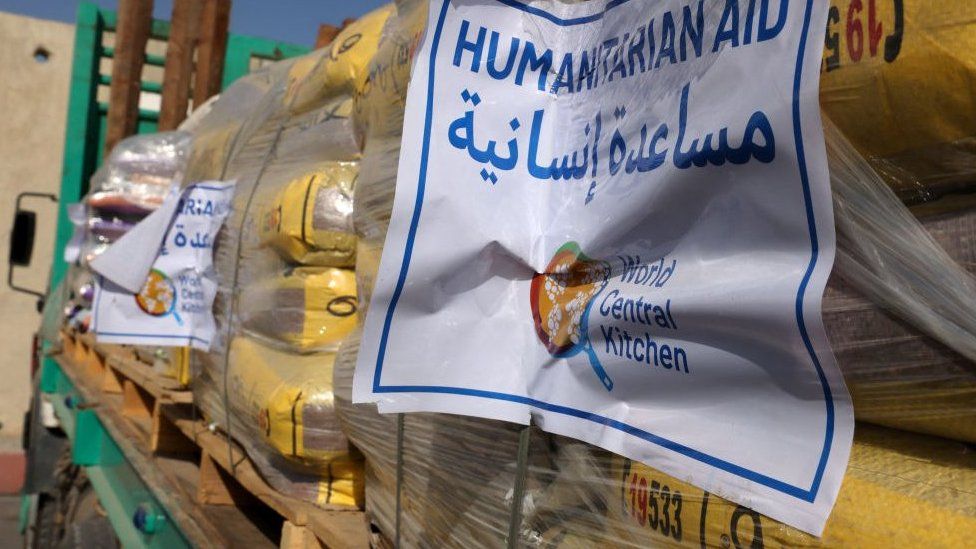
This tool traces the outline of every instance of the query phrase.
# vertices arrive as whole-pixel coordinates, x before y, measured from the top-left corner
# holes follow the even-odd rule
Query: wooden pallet
[[[62,352],[55,358],[89,405],[93,407],[126,456],[188,536],[216,546],[275,546],[294,548],[361,548],[370,546],[370,533],[365,514],[356,508],[341,506],[320,507],[275,491],[263,478],[240,446],[219,431],[210,428],[193,407],[192,393],[177,382],[154,371],[152,366],[139,360],[131,349],[119,345],[96,344],[90,335],[64,332]],[[268,532],[280,523],[278,531]]]

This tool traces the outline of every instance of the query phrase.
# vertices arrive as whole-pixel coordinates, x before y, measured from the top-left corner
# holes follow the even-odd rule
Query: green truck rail
[[[123,451],[124,441],[116,441],[93,409],[87,406],[82,396],[51,353],[52,342],[43,342],[39,350],[40,370],[36,388],[51,404],[71,447],[71,462],[83,468],[123,547],[185,547],[191,545],[154,490],[138,472]],[[71,238],[74,230],[66,206],[80,201],[87,192],[89,179],[101,163],[105,140],[108,103],[99,100],[99,89],[111,86],[111,76],[101,72],[103,59],[112,59],[115,53],[113,48],[104,46],[105,35],[117,29],[116,12],[101,9],[91,3],[82,3],[78,10],[70,88],[55,243],[55,255],[50,272],[48,292],[58,287],[70,266],[61,259],[61,252]],[[309,52],[307,47],[232,33],[228,37],[222,84],[222,89],[250,71],[256,60],[279,60]],[[139,109],[137,133],[149,133],[157,131],[158,112]],[[170,32],[170,23],[153,19],[150,35],[152,39],[166,41]],[[25,490],[22,503],[21,530],[25,529],[29,523],[32,495]],[[143,80],[140,84],[142,92],[161,93],[161,83]],[[160,67],[164,66],[164,56],[146,54],[146,65]]]

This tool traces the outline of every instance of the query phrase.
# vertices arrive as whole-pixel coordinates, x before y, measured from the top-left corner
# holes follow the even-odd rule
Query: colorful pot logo
[[[553,357],[566,358],[585,350],[595,374],[608,390],[612,390],[613,382],[602,366],[593,349],[588,336],[587,321],[590,305],[606,286],[610,275],[610,265],[606,262],[588,258],[575,242],[568,242],[558,249],[544,272],[534,275],[531,284],[530,297],[534,323],[537,335]]]
[[[152,269],[149,274],[145,283],[139,293],[134,296],[138,307],[147,314],[156,317],[161,317],[172,313],[179,324],[183,324],[175,311],[177,300],[177,294],[175,284],[165,273],[157,269]]]

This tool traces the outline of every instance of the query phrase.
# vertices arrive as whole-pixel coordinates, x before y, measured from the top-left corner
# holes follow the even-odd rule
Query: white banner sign
[[[382,412],[421,411],[451,412],[526,423],[602,446],[814,534],[820,534],[836,498],[847,463],[854,424],[849,397],[826,340],[820,314],[821,297],[833,260],[835,243],[829,185],[817,94],[826,1],[598,1],[579,3],[464,0],[432,0],[425,38],[415,60],[408,98],[394,208],[357,365],[353,399],[378,402]]]
[[[213,266],[213,246],[222,223],[230,211],[234,183],[207,182],[188,186],[173,204],[148,217],[106,251],[98,267],[93,324],[93,329],[99,342],[170,346],[191,346],[203,350],[209,349],[214,330],[212,306],[218,287]],[[137,293],[125,289],[123,280],[132,278],[133,270],[145,282]],[[147,258],[146,266],[142,266],[138,258]]]

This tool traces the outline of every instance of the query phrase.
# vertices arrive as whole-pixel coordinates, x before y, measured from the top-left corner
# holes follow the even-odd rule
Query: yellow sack
[[[402,120],[413,55],[425,28],[427,17],[427,0],[404,0],[397,3],[395,11],[388,20],[368,70],[368,74],[355,93],[354,121],[358,135],[363,136],[368,140],[370,136],[382,138],[395,138],[398,143],[402,129]]]
[[[324,164],[318,171],[306,174],[287,183],[259,215],[259,238],[261,245],[273,247],[286,259],[305,265],[348,267],[355,265],[356,241],[352,225],[353,193],[358,171],[355,163],[343,162],[330,162]]]
[[[945,0],[935,3],[924,0],[831,0],[821,76],[821,106],[864,156],[870,159],[904,200],[918,202],[976,181],[976,3],[971,0]]]
[[[644,465],[614,455],[610,473],[614,481],[607,485],[608,516],[612,524],[611,539],[642,546],[730,547],[963,547],[972,545],[976,531],[976,454],[966,444],[858,424],[849,464],[837,501],[821,538],[814,537],[699,489]]]
[[[209,131],[200,131],[195,134],[193,144],[187,166],[187,173],[183,180],[188,181],[201,181],[220,178],[236,138],[240,130],[240,125],[228,125],[212,128],[205,128]]]
[[[269,338],[278,340],[304,351],[316,349],[337,348],[339,344],[356,326],[358,322],[355,273],[350,269],[303,267],[294,269],[280,276],[247,286],[242,291],[241,317],[245,328]]]
[[[357,505],[362,502],[362,460],[351,454],[347,440],[341,431],[335,414],[332,381],[334,353],[299,355],[282,352],[260,344],[246,337],[236,337],[231,344],[228,377],[228,394],[232,409],[268,449],[320,476],[316,500],[317,504]]]
[[[393,10],[392,4],[379,8],[363,16],[342,30],[331,44],[298,60],[290,69],[284,101],[294,115],[316,107],[324,100],[342,95],[352,96],[366,78],[365,70],[376,49],[385,21]]]

